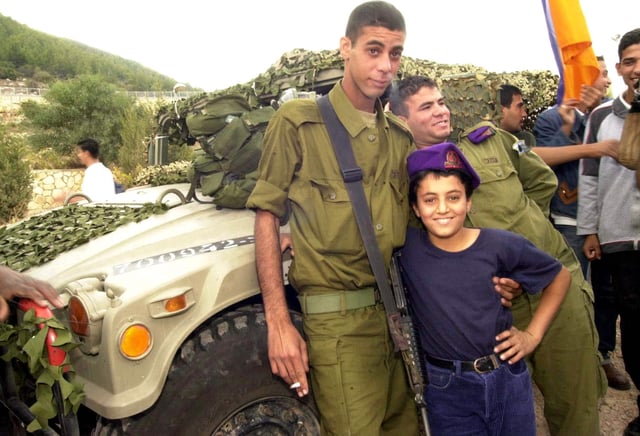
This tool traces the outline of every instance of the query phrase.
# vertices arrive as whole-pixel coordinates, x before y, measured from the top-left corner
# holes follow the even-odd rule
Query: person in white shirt
[[[88,138],[78,142],[77,147],[77,155],[79,160],[86,168],[81,188],[81,192],[85,194],[90,198],[92,202],[98,202],[106,200],[115,195],[115,185],[112,172],[99,160],[99,144],[95,139]]]

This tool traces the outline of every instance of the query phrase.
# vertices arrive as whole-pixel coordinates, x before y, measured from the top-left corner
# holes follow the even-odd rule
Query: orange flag
[[[592,85],[600,74],[599,64],[593,50],[590,36],[583,13],[578,0],[542,0],[551,44],[554,54],[560,77],[558,92],[558,103],[564,98],[579,98],[581,85]]]

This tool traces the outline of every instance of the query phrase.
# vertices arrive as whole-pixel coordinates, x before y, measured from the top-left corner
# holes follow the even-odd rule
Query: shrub
[[[23,217],[27,209],[27,207],[32,195],[32,178],[29,166],[23,158],[26,148],[22,140],[18,137],[7,134],[6,130],[0,126],[0,190],[3,194],[0,200],[0,225]]]

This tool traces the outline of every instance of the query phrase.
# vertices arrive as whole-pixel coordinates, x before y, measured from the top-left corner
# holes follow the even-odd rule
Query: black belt
[[[495,370],[500,366],[500,359],[494,354],[481,357],[472,361],[460,361],[460,367],[462,371],[474,371],[481,374]],[[433,365],[442,368],[454,370],[456,369],[456,365],[455,361],[445,360],[438,359],[427,355],[425,355],[426,360]]]

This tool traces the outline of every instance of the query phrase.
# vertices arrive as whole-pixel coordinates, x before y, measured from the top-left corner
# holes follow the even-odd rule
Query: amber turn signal
[[[166,311],[170,313],[182,310],[187,307],[187,302],[185,293],[180,295],[166,300],[164,305]]]
[[[120,340],[120,350],[125,357],[135,359],[142,357],[151,349],[151,333],[146,326],[139,324],[135,324],[126,328],[122,334]]]

